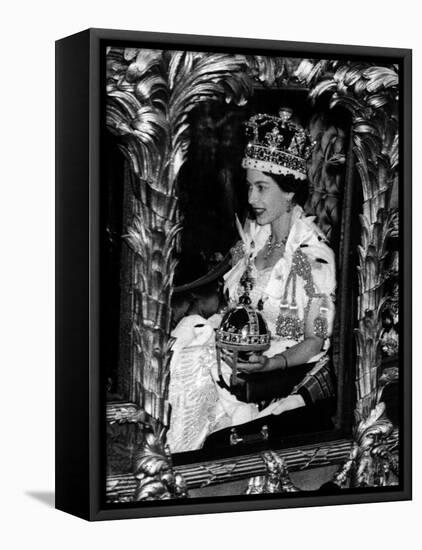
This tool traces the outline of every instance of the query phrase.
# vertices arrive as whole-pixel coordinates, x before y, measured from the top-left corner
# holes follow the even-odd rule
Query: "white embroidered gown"
[[[257,405],[243,403],[217,384],[218,379],[214,329],[218,327],[218,315],[208,321],[197,315],[191,315],[181,320],[172,334],[176,339],[170,366],[170,377],[169,400],[172,406],[171,423],[167,438],[172,453],[199,449],[208,435],[214,431],[246,422],[270,413],[270,409],[265,409],[259,413]],[[292,224],[283,257],[271,268],[253,272],[255,283],[250,295],[253,304],[256,308],[260,299],[263,304],[263,313],[272,336],[270,349],[265,353],[270,357],[296,344],[297,341],[276,335],[277,319],[280,313],[280,306],[286,298],[286,282],[291,269],[294,252],[301,248],[311,263],[313,283],[318,294],[326,297],[324,304],[327,308],[328,335],[331,334],[334,316],[335,268],[333,251],[324,243],[323,235],[313,222],[313,218],[306,217],[301,207],[295,206],[292,212]],[[244,253],[225,277],[225,287],[234,303],[238,300],[241,290],[238,282],[245,271],[248,253],[253,260],[267,241],[270,231],[269,226],[258,226],[250,225],[246,237],[251,241],[244,243]],[[298,318],[305,319],[308,301],[304,281],[298,278],[295,298]],[[317,362],[326,352],[331,343],[327,337],[322,351],[308,361]],[[224,378],[228,383],[231,369],[223,363],[222,368]],[[315,308],[320,305],[316,299]],[[253,240],[253,247],[248,248]]]

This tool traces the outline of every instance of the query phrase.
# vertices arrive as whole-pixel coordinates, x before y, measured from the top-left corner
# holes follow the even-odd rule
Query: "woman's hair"
[[[264,172],[265,175],[271,177],[275,181],[282,191],[287,192],[294,192],[293,202],[303,207],[308,199],[309,191],[308,184],[309,186],[308,179],[300,180],[291,174],[286,175],[278,174],[273,174],[268,172]]]

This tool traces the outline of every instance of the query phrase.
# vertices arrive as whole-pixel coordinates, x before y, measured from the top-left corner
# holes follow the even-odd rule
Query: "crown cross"
[[[285,108],[287,107],[280,109],[279,114],[279,116],[281,120],[282,125],[285,126],[288,121],[290,121],[290,120],[292,116],[292,110],[289,108]]]
[[[267,132],[265,136],[266,139],[268,144],[271,151],[275,151],[281,145],[284,140],[283,134],[282,136],[279,131],[275,126],[271,132]]]

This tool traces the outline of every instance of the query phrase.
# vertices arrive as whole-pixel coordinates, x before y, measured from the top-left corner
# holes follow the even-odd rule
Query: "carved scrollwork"
[[[162,432],[164,428],[160,431],[153,427],[153,430],[146,433],[144,442],[134,459],[134,474],[137,481],[137,486],[134,496],[134,501],[153,500],[160,500],[176,498],[183,498],[187,496],[187,489],[186,484],[182,476],[174,471],[172,463],[171,454],[168,446],[163,445],[164,435]]]
[[[388,439],[394,430],[391,423],[386,417],[384,403],[379,403],[365,420],[361,420],[356,429],[353,443],[349,457],[334,477],[334,483],[343,488],[350,487],[368,487],[394,485],[398,484],[398,461],[394,452],[397,442],[389,443]]]
[[[175,472],[181,475],[186,483],[188,490],[193,490],[232,481],[240,480],[260,476],[265,476],[265,464],[262,459],[262,454],[257,454],[241,456],[234,459],[224,459],[217,461],[198,463],[174,467]],[[316,444],[282,450],[275,452],[286,464],[290,472],[302,471],[310,468],[337,464],[341,466],[338,473],[342,470],[350,458],[351,445],[350,438],[321,444]],[[137,481],[133,473],[109,475],[107,482],[107,497],[110,502],[116,502],[122,498],[125,502],[132,499],[137,486]],[[395,455],[397,444],[397,431],[395,428],[391,435],[386,439],[385,443],[391,455],[390,468],[395,475],[398,471],[398,465]]]
[[[284,493],[289,492],[299,492],[300,490],[292,482],[289,476],[286,464],[276,453],[270,451],[262,453],[262,458],[265,464],[266,472],[264,476],[255,476],[250,479],[246,490],[246,494]]]
[[[143,424],[143,438],[139,443],[133,457],[133,484],[131,476],[107,476],[106,491],[108,502],[127,502],[147,500],[161,500],[175,498],[183,498],[187,496],[187,485],[181,474],[174,469],[170,451],[165,443],[165,436],[166,428],[133,403],[109,403],[107,407],[107,423],[112,424]]]
[[[136,404],[130,403],[109,403],[107,406],[107,413],[106,417],[107,421],[111,424],[118,423],[142,423],[146,422],[147,418],[145,411],[139,408]]]

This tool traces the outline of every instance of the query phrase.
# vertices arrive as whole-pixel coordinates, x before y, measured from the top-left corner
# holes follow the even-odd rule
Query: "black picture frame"
[[[402,49],[186,35],[98,29],[90,29],[58,41],[56,49],[56,508],[88,520],[99,520],[327,505],[411,499],[412,468],[411,457],[411,130],[411,50]],[[105,464],[104,453],[105,399],[101,390],[100,347],[101,289],[100,263],[101,145],[104,66],[101,61],[103,49],[109,44],[147,48],[255,53],[272,56],[281,51],[284,55],[309,57],[346,58],[356,60],[374,58],[399,65],[400,109],[399,149],[400,167],[400,303],[400,415],[399,449],[400,481],[395,487],[362,487],[340,491],[327,488],[325,492],[309,492],[221,497],[151,501],[131,503],[107,504],[104,499]]]

